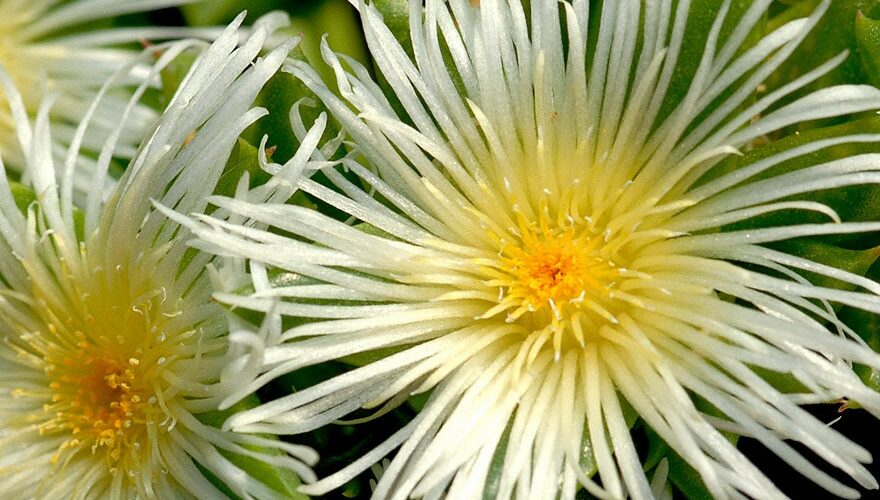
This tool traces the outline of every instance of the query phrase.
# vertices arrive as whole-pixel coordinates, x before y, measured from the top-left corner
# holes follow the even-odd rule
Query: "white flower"
[[[228,380],[238,375],[225,369],[230,357],[237,358],[243,353],[232,348],[222,307],[210,301],[212,256],[186,250],[184,230],[153,207],[153,200],[181,210],[203,210],[239,134],[266,111],[251,107],[260,89],[280,67],[292,45],[287,43],[255,61],[270,31],[287,20],[277,15],[266,18],[237,49],[241,16],[199,58],[166,111],[137,154],[105,204],[98,189],[92,191],[82,212],[72,205],[71,165],[59,176],[52,156],[48,106],[43,106],[32,129],[26,120],[20,96],[4,74],[4,86],[25,157],[25,168],[38,199],[22,214],[2,171],[0,187],[0,409],[0,498],[220,498],[225,496],[202,472],[206,470],[242,498],[273,498],[281,495],[227,458],[232,454],[251,457],[274,467],[293,470],[308,480],[313,477],[305,463],[316,458],[311,450],[262,437],[236,434],[205,425],[197,416],[215,409],[227,395]],[[188,47],[203,42],[182,42],[155,47],[158,57],[152,73],[134,93],[129,112],[154,75]],[[94,183],[99,186],[108,168],[109,157],[102,157]],[[234,267],[221,270],[217,278],[231,280]],[[112,150],[117,129],[103,148]]]
[[[144,39],[165,39],[197,33],[192,29],[144,27],[95,29],[73,33],[81,25],[124,14],[154,10],[181,4],[188,0],[75,0],[61,3],[56,0],[0,0],[0,63],[8,71],[22,96],[26,112],[34,118],[45,94],[54,95],[56,100],[50,115],[53,126],[53,153],[62,158],[75,133],[76,126],[87,111],[105,82],[113,75],[122,72],[117,78],[132,89],[149,75],[149,64],[136,64],[139,51],[124,47]],[[115,153],[119,158],[130,158],[155,121],[156,113],[147,105],[138,103],[122,125],[117,120],[127,104],[132,91],[118,88],[104,97],[83,140],[84,149],[99,152],[106,135],[121,127]],[[0,105],[0,148],[8,166],[19,172],[26,163],[18,142],[10,107],[3,101]],[[82,172],[77,172],[77,190],[88,191],[88,171],[95,168],[94,160],[80,158]],[[210,36],[213,30],[202,30],[203,35]]]
[[[588,0],[533,0],[528,17],[516,0],[410,2],[411,60],[374,8],[360,5],[366,34],[375,63],[394,94],[395,107],[363,67],[324,50],[325,60],[335,68],[340,97],[330,91],[307,65],[295,62],[288,68],[313,90],[340,123],[353,150],[340,161],[343,169],[326,166],[342,137],[313,152],[323,121],[307,135],[297,112],[292,122],[303,140],[300,162],[278,172],[322,169],[334,190],[306,177],[294,180],[299,189],[353,217],[351,225],[299,206],[250,202],[246,194],[211,201],[237,218],[199,215],[191,225],[206,251],[250,257],[257,293],[215,295],[227,304],[298,318],[285,332],[270,313],[262,371],[240,394],[246,394],[282,374],[324,361],[358,355],[364,366],[232,417],[226,426],[242,432],[302,433],[338,420],[358,408],[394,407],[413,394],[432,392],[415,419],[349,467],[302,490],[315,495],[334,489],[399,447],[374,492],[374,498],[472,498],[571,499],[582,486],[599,498],[653,496],[624,416],[628,406],[698,472],[714,497],[775,498],[784,494],[721,433],[725,430],[755,438],[814,483],[836,495],[855,498],[859,492],[824,472],[835,466],[864,488],[877,488],[868,452],[798,406],[848,397],[880,416],[880,395],[865,386],[851,369],[852,362],[880,368],[880,357],[835,317],[831,302],[880,313],[880,285],[862,277],[761,245],[799,237],[877,231],[880,223],[842,222],[829,206],[791,198],[822,189],[880,181],[880,155],[852,156],[767,178],[770,168],[834,145],[880,140],[877,135],[848,135],[801,144],[697,185],[696,180],[755,139],[800,122],[880,108],[880,91],[868,86],[831,87],[773,109],[774,102],[823,76],[843,60],[843,54],[751,103],[755,88],[790,55],[831,5],[824,0],[809,18],[791,21],[740,53],[742,43],[772,2],[754,1],[726,39],[718,40],[730,2],[723,3],[686,96],[671,112],[658,116],[678,63],[690,2],[607,1],[592,17]],[[720,232],[721,226],[782,210],[816,211],[829,222]],[[803,394],[782,393],[755,371],[759,368],[792,377],[805,387]],[[831,277],[856,288],[853,292],[810,284],[798,271]],[[302,276],[273,288],[267,265]],[[828,464],[814,465],[788,443],[800,442]],[[715,406],[724,417],[700,411],[696,397]]]

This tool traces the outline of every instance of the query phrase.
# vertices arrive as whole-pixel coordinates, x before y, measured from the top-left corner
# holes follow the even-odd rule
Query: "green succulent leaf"
[[[304,0],[293,2],[286,0],[209,0],[182,5],[180,9],[187,23],[192,26],[206,26],[226,24],[242,11],[248,11],[248,23],[253,22],[257,17],[274,10],[287,10],[297,14],[313,9],[320,1]]]
[[[235,145],[228,161],[226,167],[215,188],[215,194],[225,196],[233,196],[240,179],[246,173],[250,176],[251,184],[260,184],[268,180],[269,174],[265,172],[260,168],[259,159],[259,150],[249,142],[239,137]]]
[[[31,188],[14,181],[8,180],[13,200],[20,211],[24,214],[26,214],[30,206],[38,201],[36,194]],[[73,212],[74,229],[77,237],[80,241],[84,239],[85,225],[85,214],[78,208],[74,206]]]
[[[870,83],[876,86],[880,85],[880,21],[869,18],[860,10],[857,14],[855,24],[855,32],[861,56],[862,65],[869,78]]]
[[[675,452],[670,451],[665,457],[668,461],[669,467],[668,480],[676,487],[677,487],[688,500],[712,500],[713,497],[697,471]]]
[[[644,426],[645,432],[647,436],[647,453],[643,462],[643,469],[646,471],[650,470],[656,467],[660,462],[664,458],[671,452],[668,444],[651,428],[647,426]]]
[[[728,157],[705,176],[700,182],[704,182],[804,144],[825,139],[849,135],[880,133],[880,117],[875,116],[840,125],[817,128],[796,133],[784,138],[748,151],[744,155]],[[845,221],[875,221],[880,219],[880,185],[871,184],[853,186],[819,191],[794,196],[790,199],[807,200],[822,203],[834,210]],[[794,171],[851,156],[872,153],[880,153],[880,142],[855,142],[830,147],[783,162],[749,180],[746,185]],[[765,214],[725,227],[726,231],[799,224],[829,222],[828,216],[811,211],[787,210]],[[865,249],[880,245],[880,234],[874,233],[822,237],[822,241],[844,248]]]
[[[256,104],[267,109],[269,113],[252,126],[245,134],[253,144],[259,144],[264,135],[268,135],[268,145],[277,149],[274,154],[275,162],[284,163],[294,155],[299,144],[290,125],[289,113],[294,104],[303,99],[307,99],[316,106],[300,106],[306,128],[310,125],[325,108],[318,105],[319,101],[315,97],[305,86],[291,74],[284,72],[279,72],[270,79],[258,97]],[[301,53],[297,51],[294,55],[301,57]]]
[[[160,72],[160,77],[162,85],[162,107],[167,106],[170,102],[180,86],[199,54],[194,50],[187,50],[180,54]]]
[[[501,478],[503,471],[504,461],[509,442],[511,429],[513,424],[513,417],[508,422],[490,462],[489,468],[483,492],[483,500],[492,500],[497,498]]]
[[[859,12],[870,13],[876,12],[880,6],[880,0],[833,0],[832,4],[819,22],[793,54],[767,81],[768,90],[776,89],[813,69],[817,66],[848,50],[849,56],[841,65],[809,85],[781,101],[780,106],[819,89],[835,85],[846,84],[864,83],[868,81],[868,75],[862,66],[861,47],[858,39],[857,16]],[[780,14],[771,19],[767,26],[768,33],[792,20],[810,16],[822,0],[803,0],[796,3]],[[824,120],[819,123],[800,125],[799,130],[805,130],[829,122]]]
[[[374,5],[382,14],[386,25],[388,26],[392,33],[404,49],[410,54],[412,54],[412,46],[411,35],[409,25],[409,9],[407,0],[375,0]]]
[[[775,244],[774,247],[787,253],[804,257],[814,262],[831,266],[858,275],[863,276],[878,258],[877,250],[873,248],[861,250],[850,250],[821,240],[801,238]],[[822,275],[805,271],[798,272],[814,285],[845,290],[854,290],[857,286]]]
[[[301,484],[300,478],[290,470],[277,468],[251,457],[236,454],[223,450],[218,450],[221,454],[235,465],[279,493],[279,497],[295,500],[306,500],[307,496],[298,492],[298,488]],[[202,423],[219,429],[228,417],[236,413],[257,407],[262,403],[256,395],[252,394],[226,410],[207,412],[196,416]],[[200,467],[205,476],[217,487],[231,498],[239,498],[212,474],[208,471]],[[281,455],[283,451],[252,446],[247,446],[250,450]],[[277,439],[277,436],[265,435],[261,437],[269,439]]]
[[[671,482],[688,500],[709,500],[713,498],[698,472],[692,467],[674,451],[668,445],[652,428],[645,426],[645,432],[647,436],[648,447],[644,465],[646,471],[655,468],[663,458],[667,459],[669,467],[667,481]]]
[[[504,462],[509,444],[511,431],[515,416],[514,414],[510,419],[499,441],[491,460],[482,496],[482,500],[492,500],[498,497],[498,492],[501,478],[504,468]],[[584,444],[581,450],[579,462],[581,469],[587,477],[592,477],[597,473],[598,469],[596,465],[589,438],[589,434],[585,427],[580,441]]]
[[[36,202],[36,195],[33,190],[17,182],[11,181],[10,186],[14,202],[15,202],[17,207],[24,213],[32,203]]]

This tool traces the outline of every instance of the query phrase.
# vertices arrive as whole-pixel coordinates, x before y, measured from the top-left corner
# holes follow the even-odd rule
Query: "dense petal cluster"
[[[230,454],[250,457],[279,468],[297,471],[305,479],[312,477],[306,463],[317,459],[310,450],[257,436],[239,435],[204,424],[199,416],[215,410],[229,392],[228,360],[248,355],[249,349],[231,344],[223,309],[212,300],[211,268],[220,284],[234,280],[241,270],[233,261],[223,268],[212,256],[187,251],[184,231],[153,206],[154,200],[183,211],[203,211],[239,134],[266,112],[252,106],[259,90],[280,67],[292,46],[289,42],[258,58],[268,35],[287,19],[274,15],[257,24],[252,36],[239,41],[240,16],[196,61],[184,82],[106,202],[100,189],[92,189],[82,210],[73,207],[73,163],[56,169],[52,147],[49,104],[42,106],[33,127],[28,123],[22,97],[7,77],[3,85],[24,156],[24,165],[35,200],[27,206],[19,206],[24,189],[13,186],[0,174],[0,337],[0,496],[7,498],[221,498],[220,483],[241,498],[274,498],[280,495],[229,459]],[[202,42],[184,41],[155,47],[156,60],[121,117],[124,122],[151,80],[183,51]],[[92,185],[102,186],[119,133],[118,129],[106,139]],[[77,148],[95,115],[87,112],[71,141]],[[206,471],[218,480],[209,482]]]
[[[653,494],[629,432],[632,410],[698,472],[714,496],[766,498],[784,495],[722,433],[728,431],[753,437],[821,487],[846,498],[858,493],[803,457],[788,441],[797,441],[868,489],[878,485],[865,466],[871,454],[799,407],[804,403],[850,398],[880,416],[880,397],[853,374],[852,362],[880,368],[880,357],[835,317],[831,302],[880,313],[880,285],[861,277],[762,245],[805,236],[876,231],[879,224],[842,222],[830,207],[798,197],[815,190],[880,181],[877,155],[854,156],[772,176],[772,167],[837,144],[879,141],[878,135],[848,135],[799,145],[701,182],[721,161],[769,133],[800,122],[880,108],[880,90],[867,86],[830,87],[782,105],[776,103],[836,67],[843,54],[752,102],[753,90],[786,60],[831,5],[824,0],[809,18],[794,20],[747,47],[745,38],[772,2],[755,0],[721,37],[731,2],[723,3],[688,91],[665,109],[681,52],[691,2],[604,2],[596,12],[587,0],[533,0],[527,13],[518,3],[499,0],[410,2],[411,55],[399,44],[375,8],[361,4],[364,28],[374,60],[395,99],[386,97],[367,69],[324,48],[325,60],[336,70],[338,96],[305,64],[294,62],[287,68],[319,96],[346,134],[313,151],[324,122],[307,132],[295,109],[293,125],[303,141],[297,164],[274,167],[287,175],[320,169],[333,188],[304,176],[292,179],[300,190],[352,217],[344,222],[303,207],[252,201],[245,195],[211,200],[225,211],[190,222],[203,250],[251,258],[256,293],[216,295],[225,303],[299,319],[284,331],[276,319],[259,337],[267,346],[259,373],[241,395],[300,367],[366,352],[378,360],[231,418],[226,426],[244,432],[303,433],[335,421],[363,406],[385,412],[413,394],[432,392],[417,418],[349,467],[303,490],[316,495],[333,489],[399,447],[373,493],[376,498],[479,498],[487,492],[501,498],[573,498],[582,486],[595,496],[648,498]],[[826,223],[720,231],[730,224],[777,211],[813,211],[828,218]],[[797,272],[805,270],[849,284],[854,292],[811,284]],[[765,379],[767,372],[794,377],[804,390],[786,394]],[[273,286],[266,266],[294,273],[294,278]]]

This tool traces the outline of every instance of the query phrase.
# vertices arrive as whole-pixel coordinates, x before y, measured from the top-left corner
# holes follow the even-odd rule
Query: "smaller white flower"
[[[145,12],[187,3],[192,0],[76,0],[65,2],[54,0],[0,0],[0,63],[9,73],[21,95],[25,110],[32,119],[36,115],[45,95],[53,95],[56,101],[49,116],[53,126],[52,152],[62,159],[75,134],[76,127],[108,79],[120,72],[121,85],[102,99],[82,140],[83,150],[99,152],[105,139],[113,130],[120,129],[114,153],[119,158],[130,158],[157,119],[157,113],[147,105],[139,103],[128,113],[128,118],[123,124],[117,119],[128,104],[132,90],[150,76],[149,64],[138,60],[139,50],[127,47],[141,40],[167,39],[196,34],[211,38],[220,30],[164,27],[111,28],[77,31],[78,26],[130,13]],[[25,158],[20,148],[11,108],[3,99],[0,103],[0,149],[8,168],[19,171],[25,166]],[[95,161],[85,157],[80,157],[80,172],[76,172],[77,190],[88,192],[90,177],[87,172],[95,168]]]
[[[42,106],[33,129],[25,119],[25,105],[6,74],[2,78],[24,157],[25,170],[38,199],[22,214],[0,167],[0,380],[0,498],[220,498],[225,495],[204,475],[206,470],[242,498],[274,498],[282,495],[229,459],[230,454],[251,457],[276,468],[293,470],[307,481],[315,479],[307,465],[317,458],[311,449],[253,435],[240,435],[203,424],[198,415],[215,410],[237,374],[228,369],[229,359],[247,356],[247,348],[232,348],[223,309],[210,300],[213,257],[186,249],[185,230],[154,208],[153,200],[180,210],[204,210],[238,135],[266,112],[251,106],[262,87],[275,74],[293,45],[290,41],[259,58],[268,34],[287,19],[276,15],[265,19],[238,48],[240,16],[198,59],[157,125],[133,159],[106,203],[98,190],[92,190],[81,213],[73,206],[71,164],[58,176],[53,160],[49,105]],[[159,58],[134,95],[120,121],[124,123],[135,108],[135,100],[158,71],[188,47],[203,42],[184,41],[155,48]],[[235,262],[216,272],[220,285],[236,278]],[[100,185],[110,160],[102,155],[94,183]],[[119,131],[113,130],[102,149],[111,151]],[[72,139],[78,142],[86,122]]]

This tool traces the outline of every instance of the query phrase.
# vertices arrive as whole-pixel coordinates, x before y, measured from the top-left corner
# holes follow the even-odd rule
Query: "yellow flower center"
[[[629,260],[618,251],[620,243],[610,231],[597,228],[589,218],[578,218],[565,214],[558,218],[551,218],[544,205],[536,222],[515,211],[518,226],[502,236],[491,232],[499,243],[498,258],[484,261],[483,271],[489,278],[483,282],[497,292],[497,302],[481,318],[503,317],[507,322],[520,324],[528,338],[524,344],[534,354],[549,341],[558,355],[566,348],[586,345],[604,326],[618,323],[617,315],[627,303],[638,301],[620,287],[630,277],[640,275],[621,265],[620,260]]]
[[[506,284],[509,300],[521,301],[520,307],[510,315],[515,319],[528,311],[533,312],[548,307],[558,316],[565,305],[572,303],[579,303],[591,296],[602,295],[608,281],[614,274],[614,266],[596,254],[597,239],[585,234],[578,235],[573,229],[566,229],[555,235],[548,231],[544,234],[525,233],[521,247],[510,247],[502,258],[502,267],[512,279]]]
[[[88,447],[94,453],[101,449],[106,450],[107,456],[113,461],[118,461],[124,448],[132,446],[139,441],[148,408],[149,393],[143,385],[144,374],[139,372],[139,361],[136,357],[126,359],[109,349],[97,347],[82,341],[77,349],[68,355],[50,356],[46,372],[52,381],[49,386],[54,392],[51,403],[46,410],[54,413],[55,418],[43,424],[40,429],[42,433],[65,431],[71,436],[62,446],[62,450],[78,446]]]
[[[172,395],[167,378],[178,357],[187,355],[186,340],[196,334],[191,330],[181,331],[165,329],[177,316],[163,289],[155,289],[146,284],[142,293],[131,293],[129,280],[124,267],[113,272],[119,280],[107,280],[102,270],[89,277],[65,282],[73,297],[61,307],[44,298],[41,290],[34,290],[45,323],[43,328],[22,336],[21,355],[31,357],[41,367],[46,383],[45,388],[21,387],[13,390],[12,397],[42,399],[42,405],[28,418],[37,424],[41,434],[62,439],[51,460],[61,467],[74,456],[89,454],[105,459],[109,471],[128,470],[148,452],[156,432],[167,426],[169,431],[175,424],[168,407]]]

